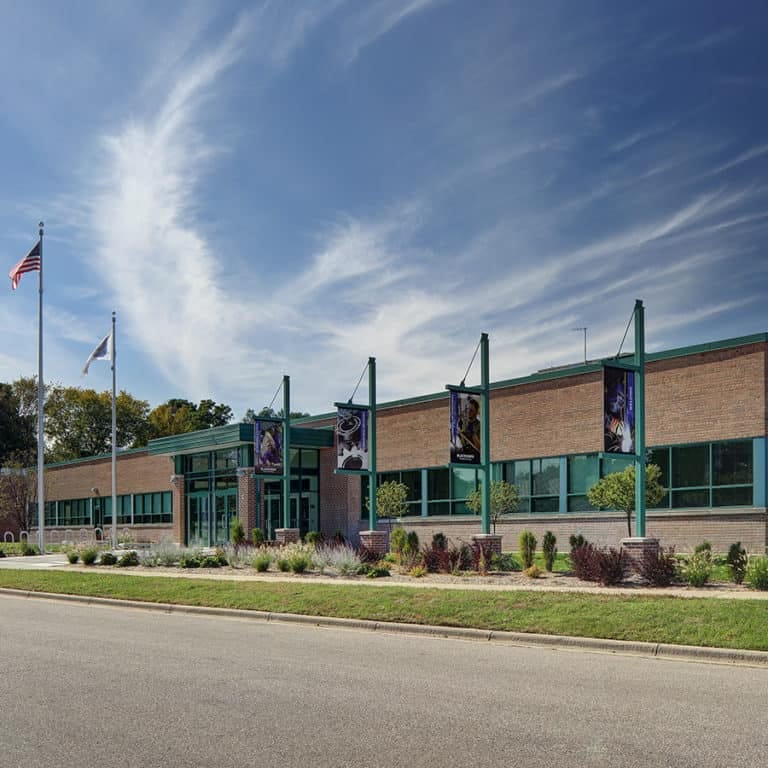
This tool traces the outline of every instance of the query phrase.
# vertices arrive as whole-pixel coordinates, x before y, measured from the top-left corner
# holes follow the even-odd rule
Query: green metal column
[[[490,447],[490,397],[489,374],[489,343],[487,333],[481,333],[481,384],[483,392],[483,401],[481,431],[481,463],[483,470],[481,520],[482,534],[491,534],[490,525],[491,474]]]
[[[283,479],[283,528],[290,528],[291,469],[290,426],[290,377],[284,374],[283,381],[283,411],[284,415],[283,430],[283,440],[284,468]]]
[[[369,530],[377,530],[377,477],[376,454],[376,362],[375,357],[369,357],[369,388],[370,430],[369,439],[370,443],[369,452]]]
[[[637,367],[635,379],[636,416],[635,435],[635,472],[636,478],[635,487],[636,537],[646,537],[646,522],[645,518],[646,504],[646,477],[645,473],[646,457],[645,423],[644,379],[645,369],[644,309],[642,300],[637,299],[635,305],[634,329],[635,345],[635,363]]]

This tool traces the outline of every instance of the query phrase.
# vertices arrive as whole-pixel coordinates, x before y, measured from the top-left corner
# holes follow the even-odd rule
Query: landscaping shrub
[[[558,551],[556,545],[556,536],[550,531],[547,530],[542,540],[542,550],[545,562],[545,569],[549,572],[553,572],[554,562]]]
[[[626,569],[626,556],[623,550],[610,549],[598,552],[598,559],[600,575],[599,582],[604,585],[608,586],[616,584],[622,581],[624,577]]]
[[[288,557],[284,555],[279,555],[276,559],[276,564],[279,571],[285,573],[290,570],[290,562]]]
[[[406,545],[407,537],[407,533],[404,528],[398,526],[391,531],[390,538],[390,548],[393,553],[401,555]]]
[[[571,535],[569,538],[569,544],[571,552],[572,554],[575,549],[587,545],[588,543],[584,536],[581,534],[576,535]]]
[[[504,572],[517,571],[522,569],[520,562],[510,553],[505,553],[499,554],[494,552],[491,556],[491,560],[490,564],[491,570]]]
[[[707,553],[710,559],[712,555],[712,547],[710,542],[706,540],[695,546],[694,554]]]
[[[312,562],[311,554],[304,552],[292,552],[288,559],[289,568],[291,572],[298,574],[304,573],[310,566]]]
[[[264,531],[260,528],[254,528],[252,531],[252,541],[254,548],[262,545],[265,539]]]
[[[178,564],[182,568],[199,568],[201,564],[202,554],[199,550],[185,550],[180,553]]]
[[[436,532],[432,538],[432,548],[440,550],[447,550],[449,542],[447,538],[444,533],[440,532]]]
[[[320,544],[324,541],[324,537],[322,533],[318,531],[310,531],[305,535],[304,540],[306,544],[310,544],[316,546]]]
[[[427,569],[422,565],[416,565],[411,568],[408,575],[414,578],[421,578],[427,575]]]
[[[178,565],[182,552],[178,546],[170,539],[166,537],[158,543],[152,545],[148,550],[142,550],[139,554],[139,558],[141,566],[150,567],[162,566],[165,567],[174,567]]]
[[[74,549],[70,549],[66,551],[66,555],[67,559],[70,564],[75,564],[79,561],[80,555],[78,551]]]
[[[343,545],[347,544],[347,540],[345,536],[341,530],[336,530],[332,537],[332,542],[337,545]]]
[[[0,548],[0,558],[5,558],[6,556],[5,550],[1,547]]]
[[[312,560],[315,567],[322,572],[328,568],[343,576],[354,574],[358,572],[362,562],[359,552],[353,547],[347,544],[341,545],[326,544],[316,548],[312,556]]]
[[[118,567],[130,567],[139,565],[139,558],[137,552],[134,550],[129,550],[122,554],[116,563]]]
[[[495,554],[494,550],[489,542],[473,541],[471,546],[472,558],[472,569],[485,576],[491,567],[492,561]]]
[[[98,557],[99,552],[97,546],[85,546],[80,549],[80,557],[84,565],[88,566],[93,565]]]
[[[646,555],[640,564],[640,575],[651,584],[655,586],[669,586],[677,574],[677,559],[674,552],[674,547],[669,548],[665,551],[663,547],[660,547],[657,553]]]
[[[744,580],[747,571],[748,561],[746,550],[742,547],[740,542],[736,542],[729,547],[726,561],[730,569],[732,581],[737,584],[741,584]]]
[[[220,568],[222,564],[217,555],[203,555],[200,560],[200,568]]]
[[[701,548],[691,556],[683,570],[684,576],[689,585],[696,587],[702,587],[710,578],[713,568],[711,557],[711,550],[707,548]]]
[[[419,538],[416,531],[409,531],[406,536],[406,541],[403,550],[403,554],[407,557],[413,557],[418,555],[420,546]]]
[[[101,565],[110,566],[114,566],[117,562],[117,557],[112,551],[106,551],[101,553],[100,560]]]
[[[519,553],[525,569],[529,568],[533,565],[537,542],[535,535],[531,531],[525,530],[519,535]]]
[[[750,588],[761,591],[768,591],[768,557],[762,556],[757,557],[750,557],[749,560],[746,573],[746,580]]]
[[[447,539],[438,540],[437,546],[433,537],[433,543],[423,547],[421,554],[423,564],[427,571],[431,573],[450,573],[458,567],[460,556],[459,550],[454,547],[447,549]],[[444,542],[446,546],[442,546]]]
[[[233,546],[237,548],[245,544],[246,537],[245,530],[242,522],[239,517],[233,517],[230,524],[230,540]]]
[[[262,573],[267,571],[272,561],[271,555],[267,552],[259,552],[253,557],[252,564],[256,571]]]
[[[538,566],[534,564],[524,570],[524,574],[528,577],[533,579],[541,577],[542,571]]]

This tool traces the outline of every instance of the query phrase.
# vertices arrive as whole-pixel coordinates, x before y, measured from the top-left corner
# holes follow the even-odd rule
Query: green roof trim
[[[235,447],[253,442],[253,424],[243,422],[160,438],[149,441],[148,449],[150,454],[178,455]],[[291,426],[291,447],[316,448],[330,447],[334,444],[333,433],[326,430],[316,430]]]
[[[616,357],[606,357],[596,361],[559,367],[537,372],[527,376],[490,383],[490,389],[494,390],[580,375],[601,371],[604,365],[611,363]],[[768,333],[760,333],[683,347],[646,354],[646,363],[738,347],[752,344],[768,342]],[[377,411],[393,408],[447,399],[449,393],[446,391],[390,401],[377,404]],[[336,417],[336,411],[303,418],[299,421],[306,424]],[[620,357],[632,357],[631,352]]]

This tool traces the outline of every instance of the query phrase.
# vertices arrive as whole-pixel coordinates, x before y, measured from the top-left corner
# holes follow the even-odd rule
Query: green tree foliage
[[[283,418],[284,411],[283,407],[276,411],[271,407],[264,407],[258,412],[251,408],[247,409],[241,421],[244,423],[250,423],[259,418],[267,419],[272,418],[278,419]],[[290,418],[294,419],[311,416],[308,412],[294,411],[290,411]]]
[[[33,415],[25,414],[12,384],[0,383],[0,466],[4,465],[13,456],[34,452],[36,445],[36,413]]]
[[[45,406],[46,418],[46,437],[49,443],[48,460],[61,461],[111,452],[111,392],[107,391],[99,393],[94,390],[72,387],[50,386]],[[122,390],[116,397],[116,427],[118,448],[134,447],[145,444],[148,431],[147,417],[150,408],[146,401],[137,399]]]
[[[387,481],[377,486],[376,493],[377,516],[384,518],[398,518],[404,516],[407,512],[407,504],[408,488],[406,484],[396,481]],[[366,499],[366,508],[369,507],[368,499]]]
[[[603,478],[588,490],[588,501],[594,506],[600,509],[614,509],[623,511],[626,516],[628,532],[628,536],[632,536],[631,520],[632,514],[635,510],[635,468],[633,463],[622,471],[610,474]],[[665,490],[660,483],[661,469],[656,464],[646,464],[646,507],[654,507],[665,495]]]
[[[519,506],[519,496],[516,486],[503,480],[491,482],[490,501],[490,517],[495,535],[497,521],[503,516],[514,512]],[[482,511],[482,488],[480,485],[469,494],[466,501],[467,506],[473,513],[480,515]]]
[[[186,433],[226,425],[232,421],[232,409],[227,405],[218,403],[209,399],[202,399],[198,405],[185,399],[173,398],[158,406],[149,413],[149,439]]]

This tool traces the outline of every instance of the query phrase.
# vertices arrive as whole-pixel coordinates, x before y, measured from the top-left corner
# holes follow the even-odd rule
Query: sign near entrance
[[[450,463],[472,465],[479,465],[481,457],[480,397],[476,394],[452,389],[450,393]]]
[[[367,408],[344,407],[338,407],[336,431],[337,470],[367,472],[369,468],[369,412]]]
[[[279,421],[258,419],[254,423],[254,469],[257,474],[284,475],[283,424]]]
[[[626,369],[606,366],[604,370],[604,451],[612,453],[633,454],[635,450],[635,372]]]

